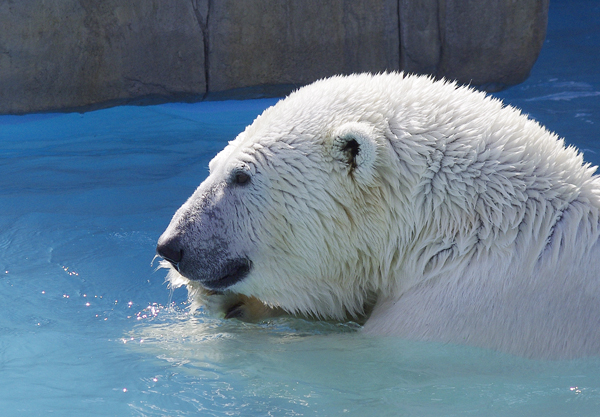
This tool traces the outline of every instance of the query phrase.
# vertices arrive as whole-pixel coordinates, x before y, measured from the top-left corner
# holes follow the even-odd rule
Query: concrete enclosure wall
[[[548,0],[185,0],[8,0],[0,2],[0,115],[44,111],[101,107],[127,102],[245,98],[284,94],[300,86],[329,75],[368,71],[375,72],[401,70],[450,78],[493,91],[522,82],[528,75],[541,49],[547,25]]]

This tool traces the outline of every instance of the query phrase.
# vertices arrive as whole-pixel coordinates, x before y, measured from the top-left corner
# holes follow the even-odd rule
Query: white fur
[[[364,308],[375,307],[364,327],[365,333],[397,335],[416,339],[469,344],[535,357],[570,357],[600,354],[600,251],[599,238],[600,180],[578,151],[513,108],[474,90],[423,77],[393,73],[377,75],[362,74],[321,80],[294,93],[267,110],[210,162],[211,174],[202,187],[217,187],[232,170],[242,168],[252,173],[252,186],[230,191],[241,201],[232,211],[235,236],[227,236],[240,242],[235,250],[248,255],[253,263],[252,273],[228,291],[258,298],[269,306],[282,308],[291,313],[338,319],[365,314]],[[361,149],[351,165],[343,143],[353,138]],[[173,272],[173,282],[199,286]],[[192,211],[194,196],[180,211]]]

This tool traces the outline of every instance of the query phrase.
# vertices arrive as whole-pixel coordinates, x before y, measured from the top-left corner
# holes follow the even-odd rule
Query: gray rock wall
[[[20,113],[101,105],[122,100],[152,96],[160,96],[176,98],[191,94],[203,94],[206,87],[204,65],[203,34],[199,27],[191,2],[151,0],[56,0],[52,1],[34,0],[0,1],[0,113]]]
[[[271,0],[219,0],[211,3],[209,22],[209,91],[222,91],[253,86],[282,84],[301,85],[332,74],[399,69],[399,46],[397,1],[379,0],[311,0],[293,1]]]
[[[488,90],[493,91],[522,82],[526,79],[539,54],[546,32],[548,9],[548,0],[484,0],[400,0],[401,28],[401,66],[404,70],[412,72],[424,72],[440,77],[445,77],[480,86]]]
[[[297,87],[330,75],[366,71],[402,70],[448,77],[492,90],[519,83],[526,78],[541,49],[546,29],[548,0],[247,0],[0,0],[0,114],[100,107],[129,101],[184,100],[255,97],[284,94]]]

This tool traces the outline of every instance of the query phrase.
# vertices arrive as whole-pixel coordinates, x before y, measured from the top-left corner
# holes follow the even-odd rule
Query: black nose
[[[157,254],[169,262],[173,264],[178,264],[182,259],[183,255],[183,251],[180,240],[176,237],[163,235],[159,239],[156,250]]]

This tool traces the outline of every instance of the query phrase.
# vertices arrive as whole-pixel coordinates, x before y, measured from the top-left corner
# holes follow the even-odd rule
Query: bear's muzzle
[[[199,281],[207,289],[215,291],[222,291],[243,280],[249,273],[252,267],[252,263],[247,257],[224,258],[222,244],[211,249],[197,250],[185,249],[180,235],[165,233],[159,239],[156,250],[157,254],[172,265],[175,270],[184,277],[193,281]]]

